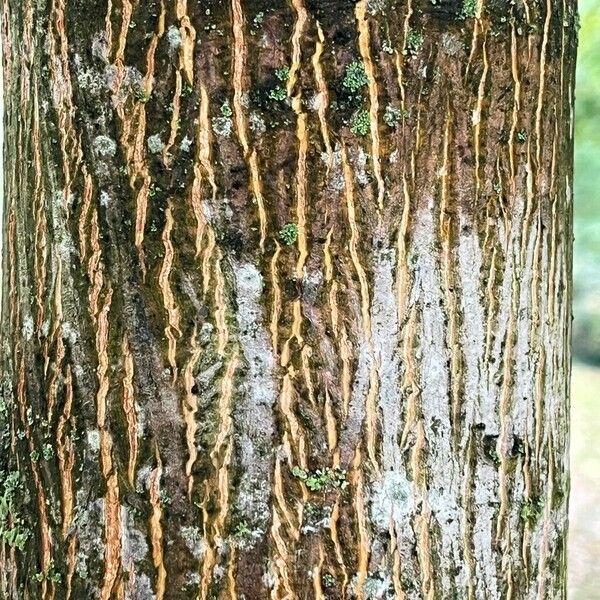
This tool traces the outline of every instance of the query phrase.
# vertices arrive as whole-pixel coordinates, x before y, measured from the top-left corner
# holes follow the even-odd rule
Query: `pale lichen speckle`
[[[196,559],[201,559],[206,549],[206,543],[201,531],[198,527],[189,526],[187,527],[182,527],[181,531],[181,535],[185,542],[189,550]]]
[[[214,117],[212,120],[212,127],[214,132],[218,135],[226,138],[230,137],[233,130],[233,120],[229,117],[221,116],[219,117]]]
[[[71,322],[67,321],[62,324],[62,337],[72,345],[76,343],[79,336],[78,332],[75,328]]]
[[[154,134],[156,135],[149,136],[147,140],[147,144],[149,151],[153,154],[158,154],[162,152],[165,146],[159,134]]]
[[[249,121],[251,130],[258,135],[263,134],[266,130],[266,126],[265,122],[263,118],[260,114],[256,112],[251,112]]]
[[[100,432],[96,429],[92,429],[87,431],[87,443],[91,451],[97,453],[100,448]]]
[[[180,145],[180,147],[183,152],[189,152],[194,141],[187,136],[186,136],[181,140]]]
[[[402,519],[411,513],[413,509],[412,501],[412,492],[410,484],[406,476],[394,471],[385,471],[380,480],[375,480],[371,485],[372,489],[371,496],[371,518],[373,522],[380,531],[384,533],[388,533],[391,522],[400,523]]]
[[[459,37],[452,33],[444,33],[442,37],[442,46],[446,53],[450,56],[454,56],[458,53],[464,48],[464,44]]]
[[[167,40],[171,49],[176,50],[181,46],[182,42],[182,38],[181,33],[179,29],[172,24],[167,31]]]
[[[117,149],[117,145],[115,141],[111,138],[105,135],[98,135],[94,140],[94,149],[98,156],[103,157],[111,157],[115,156]]]

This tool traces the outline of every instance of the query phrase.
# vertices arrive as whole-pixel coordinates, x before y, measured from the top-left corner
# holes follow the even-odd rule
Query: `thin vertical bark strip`
[[[6,134],[0,408],[0,597],[10,599],[271,599],[565,599],[568,490],[568,406],[570,365],[573,97],[577,20],[575,1],[425,0],[136,0],[3,0],[2,15]]]

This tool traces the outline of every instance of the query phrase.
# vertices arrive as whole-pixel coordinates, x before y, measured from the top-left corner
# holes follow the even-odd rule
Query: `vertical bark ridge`
[[[260,224],[260,246],[263,251],[267,229],[265,206],[259,172],[259,167],[256,149],[250,146],[248,138],[248,130],[247,119],[244,112],[244,105],[247,92],[245,86],[247,54],[247,46],[245,36],[244,12],[240,0],[232,0],[232,25],[234,42],[233,69],[233,81],[234,95],[233,102],[237,133],[244,154],[247,158],[250,170],[250,183],[254,198],[257,204]]]
[[[370,113],[370,131],[372,147],[372,158],[374,175],[377,181],[377,200],[380,211],[384,203],[385,187],[381,171],[380,156],[379,123],[379,104],[377,84],[374,71],[373,62],[371,56],[371,44],[369,28],[369,22],[366,16],[368,5],[368,0],[360,0],[356,5],[355,11],[359,36],[358,40],[360,53],[364,66],[366,75],[368,79]]]

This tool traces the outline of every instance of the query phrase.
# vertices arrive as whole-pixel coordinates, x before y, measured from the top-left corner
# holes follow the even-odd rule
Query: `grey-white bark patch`
[[[249,122],[251,130],[256,134],[259,135],[263,134],[266,130],[266,125],[264,120],[259,113],[253,112],[250,115]]]
[[[490,557],[490,547],[493,547],[493,535],[495,523],[495,508],[492,506],[483,506],[478,507],[477,516],[477,520],[474,526],[472,535],[474,548],[474,556],[476,564],[477,597],[499,599],[499,588],[493,561],[489,563]]]
[[[387,0],[368,0],[367,4],[369,13],[373,15],[377,15],[379,13],[384,12],[387,7]]]
[[[185,581],[187,586],[190,587],[194,587],[199,585],[201,580],[200,575],[200,574],[196,572],[191,571],[186,574],[186,578]]]
[[[264,322],[263,310],[261,303],[264,284],[262,276],[255,266],[249,263],[234,263],[235,287],[237,307],[236,315],[239,332],[239,339],[248,370],[243,386],[241,397],[235,408],[235,419],[240,456],[243,473],[240,485],[239,509],[250,521],[252,525],[265,525],[269,515],[269,505],[271,470],[271,448],[274,429],[272,408],[276,398],[276,389],[274,377],[275,360],[271,343]]]
[[[524,263],[520,265],[520,281],[518,287],[519,297],[516,324],[516,336],[514,370],[514,404],[511,410],[509,423],[510,433],[522,438],[534,439],[533,426],[535,419],[534,413],[535,379],[534,375],[536,371],[533,361],[537,359],[537,340],[530,337],[534,327],[532,311],[533,293],[531,283],[534,277],[533,272],[539,265],[534,265],[537,240],[541,233],[538,229],[537,223],[533,222],[527,240],[522,242],[522,247]],[[507,454],[510,450],[507,443],[504,449]],[[512,445],[512,434],[510,440]]]
[[[480,287],[482,264],[482,255],[477,235],[471,230],[466,228],[468,218],[461,214],[458,228],[463,232],[458,239],[458,265],[457,272],[461,290],[460,299],[460,308],[463,320],[460,336],[464,363],[463,375],[464,395],[467,399],[464,429],[464,436],[469,436],[471,424],[485,422],[487,435],[498,434],[498,425],[494,412],[479,411],[480,399],[485,393],[485,383],[481,373],[484,368],[482,350],[485,346],[485,337],[486,327],[484,311],[481,299],[483,293]]]
[[[404,424],[402,412],[404,403],[400,387],[401,378],[399,349],[400,331],[398,305],[394,277],[397,262],[395,250],[376,250],[378,243],[374,247],[371,317],[373,348],[378,375],[378,393],[377,402],[380,420],[381,442],[381,477],[374,479],[370,486],[370,512],[371,520],[378,535],[373,540],[371,551],[373,567],[386,568],[386,552],[378,549],[383,543],[387,544],[393,523],[404,572],[407,578],[416,577],[413,555],[415,540],[412,522],[416,508],[416,501],[412,483],[407,478],[400,438]],[[377,582],[377,578],[370,583],[375,589],[385,593],[387,589],[385,576]]]
[[[362,597],[366,600],[394,600],[394,591],[392,581],[390,576],[383,572],[377,572],[367,577],[362,588]],[[351,597],[358,597],[357,591],[358,583],[358,576],[354,576],[350,584],[349,590]]]
[[[140,71],[134,67],[126,66],[124,76],[120,70],[113,64],[107,64],[102,73],[103,86],[109,89],[112,93],[113,105],[116,107],[121,105],[134,94],[141,92],[144,86],[144,77]]]
[[[24,340],[28,341],[32,338],[34,331],[34,323],[33,319],[31,315],[28,315],[23,318],[22,333]]]
[[[308,105],[311,111],[315,111],[315,112],[319,110],[323,104],[324,100],[323,94],[319,93],[315,93],[310,97],[308,101]]]
[[[209,343],[211,339],[214,330],[214,326],[209,322],[205,322],[202,326],[200,330],[199,339],[200,343],[205,344]]]
[[[73,206],[75,198],[72,193],[66,197],[64,192],[56,190],[51,197],[52,221],[52,229],[55,236],[57,253],[63,262],[69,262],[73,253],[75,252],[75,247],[70,230],[66,227],[63,219],[65,214],[65,206]],[[70,274],[64,273],[64,277],[63,286],[67,285],[70,291],[72,288],[72,278]],[[53,274],[57,273],[55,263],[52,264]]]
[[[110,50],[107,41],[105,32],[101,32],[93,36],[91,46],[92,55],[97,58],[106,63],[109,59]]]
[[[433,217],[434,200],[430,199],[428,208],[421,211],[416,217],[413,246],[418,255],[418,267],[414,271],[416,299],[421,308],[422,335],[420,343],[421,361],[421,407],[428,446],[427,453],[427,467],[429,475],[436,483],[436,488],[441,491],[431,495],[428,500],[432,510],[432,515],[440,524],[441,534],[439,556],[443,558],[436,575],[443,589],[451,589],[455,577],[464,578],[464,566],[460,544],[460,475],[457,462],[452,461],[450,401],[449,392],[451,379],[449,353],[446,343],[445,318],[443,309],[442,278],[439,262],[439,253],[436,249],[436,228]],[[458,567],[459,575],[455,575]]]
[[[321,271],[316,270],[314,271],[309,271],[305,272],[302,282],[303,290],[303,297],[309,304],[314,304],[321,290],[323,276]]]
[[[216,377],[223,365],[223,363],[221,360],[217,360],[214,364],[208,367],[195,376],[195,380],[201,391],[202,390],[207,390]]]
[[[155,600],[156,597],[153,591],[151,579],[144,573],[136,577],[135,586],[132,590],[131,586],[126,586],[125,596],[126,600]]]
[[[369,184],[370,178],[367,172],[367,168],[369,159],[369,155],[361,148],[359,148],[356,154],[350,153],[351,162],[358,182],[362,185],[365,186]]]
[[[148,545],[146,539],[146,533],[136,529],[132,512],[122,505],[121,512],[122,532],[121,536],[122,552],[122,562],[124,571],[130,570],[132,563],[136,565],[144,561],[148,553]]]
[[[331,168],[329,171],[329,176],[327,181],[327,185],[330,190],[339,192],[343,190],[345,186],[344,176],[341,165],[342,165],[342,156],[339,144],[336,144],[335,149],[332,153],[331,158],[325,152],[321,154],[321,159],[324,163],[328,164],[331,159]]]
[[[395,258],[393,250],[380,251],[375,259],[373,283],[372,318],[372,337],[379,382],[378,406],[380,411],[383,449],[381,458],[383,470],[399,470],[403,462],[397,438],[401,431],[401,401],[398,346],[399,329],[397,300],[394,287],[394,271]]]
[[[389,277],[385,285],[380,282],[384,276],[379,272],[374,278],[379,289],[374,292],[370,308],[370,331],[362,315],[358,293],[349,294],[348,302],[356,324],[354,345],[357,362],[354,374],[347,417],[340,438],[340,444],[342,463],[347,464],[351,461],[362,433],[366,414],[366,403],[371,383],[371,377],[379,359],[378,353],[383,350],[386,371],[391,365],[390,353],[393,349],[383,347],[389,340],[383,330],[383,325],[380,321],[389,307],[384,307],[383,303],[390,300],[389,296],[383,299],[389,290],[386,285],[390,284]],[[379,403],[390,401],[387,407],[396,410],[392,405],[394,393],[392,390],[397,382],[383,382],[383,396],[379,394]],[[374,262],[379,265],[381,260],[390,262],[392,254],[383,253],[374,257]],[[394,435],[392,440],[387,440],[388,458],[395,452],[391,445],[396,440]],[[388,411],[386,426],[390,427]],[[385,468],[394,468],[392,464]],[[394,300],[391,306],[395,306]]]
[[[149,488],[149,484],[151,472],[150,466],[144,465],[138,469],[136,479],[136,490],[141,493]]]
[[[75,344],[79,336],[79,335],[76,329],[74,329],[72,322],[65,321],[62,325],[62,336],[64,340],[69,342],[71,345]]]
[[[81,490],[77,495],[77,511],[74,522],[77,531],[78,547],[79,548],[76,556],[76,570],[79,576],[84,579],[87,577],[90,567],[98,565],[103,558],[104,552],[103,533],[104,511],[104,498],[99,498],[91,503]]]

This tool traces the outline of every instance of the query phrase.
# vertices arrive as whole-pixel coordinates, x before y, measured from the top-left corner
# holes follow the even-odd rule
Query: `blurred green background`
[[[590,363],[600,365],[600,207],[599,203],[600,143],[600,0],[580,0],[581,23],[576,102],[575,191],[575,297],[574,350],[577,357]]]
[[[569,574],[570,600],[600,600],[600,418],[596,394],[600,387],[600,0],[579,0],[581,23],[576,104],[575,178],[574,183],[575,198],[574,313],[573,335],[574,359],[572,390],[572,439],[571,444],[572,488],[570,509]]]

